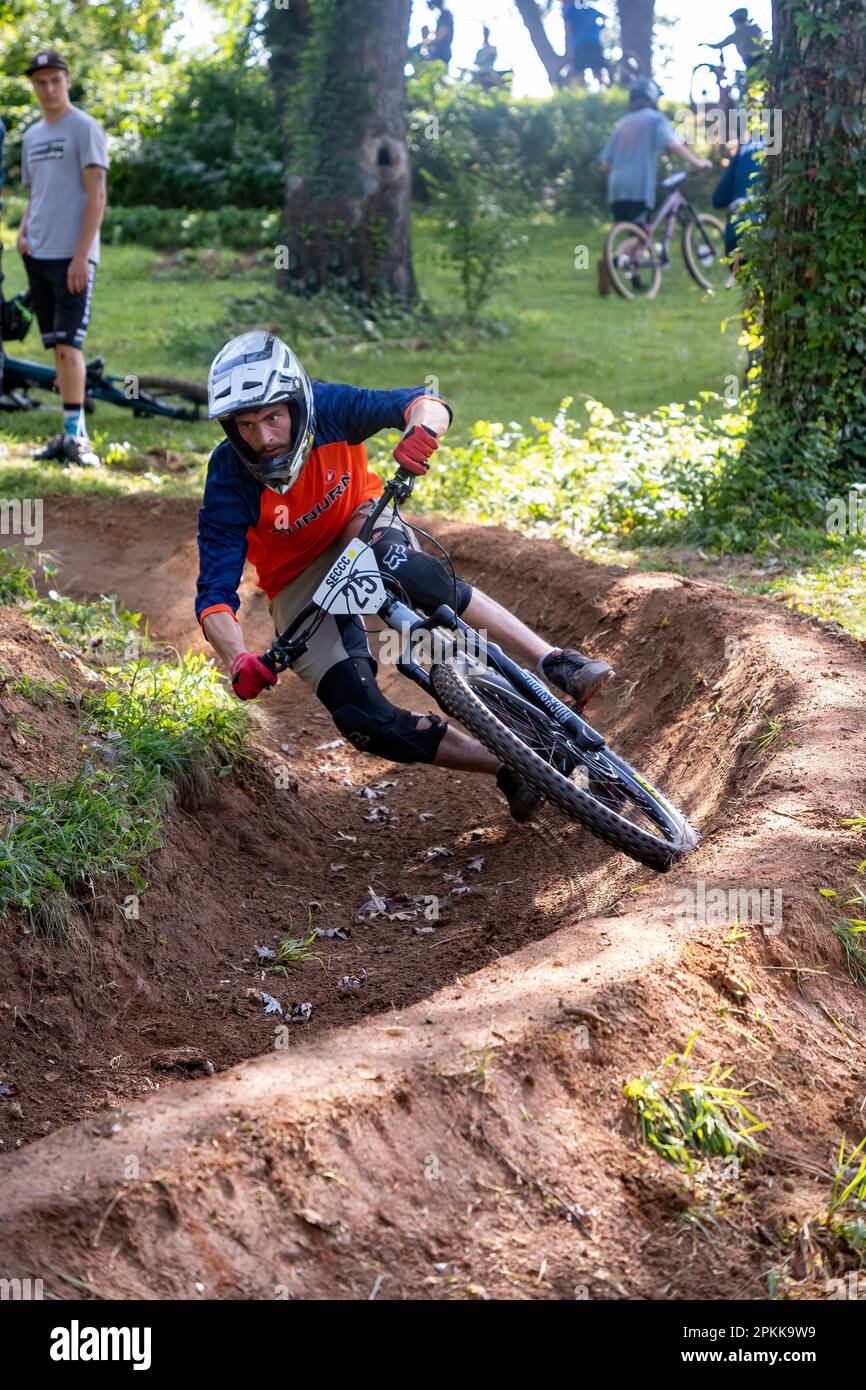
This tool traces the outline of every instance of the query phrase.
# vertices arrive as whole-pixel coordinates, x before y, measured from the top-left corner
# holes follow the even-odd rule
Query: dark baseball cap
[[[69,68],[65,59],[56,50],[49,49],[38,52],[33,57],[25,70],[26,75],[31,76],[36,72],[41,70],[58,69],[69,72]]]

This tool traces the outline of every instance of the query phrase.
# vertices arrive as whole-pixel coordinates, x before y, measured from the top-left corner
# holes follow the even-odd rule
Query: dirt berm
[[[261,706],[255,764],[218,788],[204,807],[173,810],[134,922],[105,897],[90,904],[85,945],[47,941],[2,918],[0,1121],[0,1276],[39,1277],[60,1298],[235,1298],[764,1298],[768,1273],[792,1255],[788,1233],[827,1202],[834,1154],[866,1130],[865,994],[847,976],[824,888],[843,891],[864,855],[862,839],[841,824],[866,806],[865,661],[859,646],[768,604],[681,577],[592,566],[558,547],[494,529],[435,524],[457,567],[552,640],[585,647],[614,661],[619,679],[591,715],[611,743],[686,810],[703,832],[701,848],[666,878],[653,876],[549,811],[529,827],[515,826],[487,781],[367,759],[347,746],[293,675]],[[189,611],[195,564],[193,507],[139,500],[50,499],[44,546],[61,559],[64,593],[116,593],[148,619],[152,636],[179,649],[202,644]],[[695,1033],[692,1074],[730,1064],[762,1129],[763,1154],[738,1166],[717,1162],[691,1181],[642,1144],[622,1084],[654,1069]],[[68,706],[36,709],[5,689],[0,694],[0,777],[9,796],[31,775],[56,775],[78,727]],[[4,669],[45,676],[71,670],[21,616],[7,610],[0,655]],[[319,938],[319,958],[264,977],[256,951],[308,926],[351,928],[350,938]],[[352,918],[372,889],[379,893],[436,895],[439,919]],[[283,1024],[250,993],[264,989],[287,1006],[311,1002],[310,1022]],[[262,599],[245,586],[245,621],[255,645],[269,636]],[[391,674],[387,692],[418,709],[417,692]],[[716,918],[702,910],[723,889],[727,906]],[[358,990],[339,991],[344,975],[364,980]]]

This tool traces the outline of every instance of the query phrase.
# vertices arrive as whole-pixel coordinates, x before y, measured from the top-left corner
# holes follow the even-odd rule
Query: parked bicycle
[[[615,223],[608,232],[604,247],[604,260],[610,280],[617,293],[629,300],[655,298],[661,284],[663,268],[670,265],[670,248],[678,222],[682,230],[682,252],[689,273],[701,288],[712,291],[723,287],[728,274],[723,223],[714,216],[698,212],[694,206],[679,190],[688,174],[680,171],[663,180],[661,186],[669,194],[649,221]],[[656,242],[656,232],[663,227],[661,240]]]
[[[606,741],[576,711],[557,698],[535,674],[519,666],[494,643],[486,642],[457,616],[454,606],[440,605],[428,618],[407,605],[405,593],[394,577],[382,572],[369,541],[380,514],[393,503],[395,516],[412,491],[415,476],[399,467],[358,534],[344,549],[309,602],[259,659],[274,675],[286,669],[306,650],[307,642],[325,613],[374,615],[401,635],[401,657],[396,668],[420,687],[544,799],[610,845],[657,872],[664,872],[696,846],[699,833],[672,803],[606,745]],[[428,645],[442,659],[430,660],[428,671],[417,659],[420,633],[435,634],[440,639]],[[448,552],[439,547],[450,568]]]
[[[150,374],[121,377],[106,374],[104,358],[97,356],[86,363],[85,409],[92,413],[98,400],[131,410],[135,416],[159,416],[186,421],[206,418],[207,391],[205,386],[179,378]],[[7,356],[4,360],[0,412],[25,411],[39,408],[45,403],[32,397],[32,392],[58,393],[55,366]],[[27,295],[18,295],[3,304],[4,341],[20,341],[25,337],[33,318]]]

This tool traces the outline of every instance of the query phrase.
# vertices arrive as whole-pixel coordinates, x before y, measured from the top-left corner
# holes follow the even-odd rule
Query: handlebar
[[[294,636],[317,610],[317,604],[311,599],[282,633],[278,634],[259,660],[275,675],[286,669],[306,648],[306,635]],[[405,501],[411,495],[417,476],[399,465],[392,478],[385,484],[382,495],[370,512],[358,535],[358,539],[367,545],[378,517],[390,504]]]

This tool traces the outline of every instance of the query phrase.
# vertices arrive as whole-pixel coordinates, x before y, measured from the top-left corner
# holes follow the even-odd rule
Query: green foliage
[[[750,1094],[747,1090],[735,1089],[725,1084],[734,1072],[732,1067],[722,1069],[719,1063],[714,1063],[704,1079],[692,1080],[687,1075],[687,1062],[696,1037],[694,1033],[682,1054],[671,1054],[653,1075],[632,1079],[624,1085],[624,1094],[638,1112],[643,1140],[669,1161],[692,1173],[697,1168],[696,1153],[711,1157],[761,1153],[761,1147],[753,1136],[756,1131],[767,1127],[767,1122],[760,1122],[746,1109],[742,1099]]]
[[[597,159],[614,123],[627,107],[623,91],[592,93],[564,90],[544,98],[515,98],[505,88],[486,91],[464,84],[444,83],[436,70],[424,66],[408,83],[409,137],[415,196],[424,201],[430,181],[445,182],[457,161],[488,170],[490,186],[505,198],[541,200],[576,214],[606,211],[606,181]]]
[[[131,207],[108,204],[103,225],[103,237],[106,242],[121,245],[145,245],[160,249],[197,248],[217,249],[224,246],[237,249],[260,248],[274,244],[277,239],[279,223],[279,211],[264,211],[258,206],[246,207],[228,205],[204,210],[191,207],[162,207],[149,203]]]
[[[761,393],[747,452],[759,472],[768,466],[777,474],[783,466],[790,480],[828,480],[836,486],[866,460],[866,267],[858,250],[866,234],[866,187],[863,158],[864,112],[863,70],[866,63],[866,14],[860,0],[785,0],[769,75],[774,105],[780,109],[786,137],[779,156],[767,159],[766,222],[749,237],[747,267],[756,332],[763,335]]]
[[[835,918],[832,923],[832,929],[843,950],[846,968],[852,980],[859,985],[866,987],[866,887],[857,877],[866,867],[866,860],[857,867],[854,878],[845,891],[847,895],[841,906],[855,909],[856,914],[846,913]],[[856,830],[862,830],[866,824],[866,818],[854,818],[848,823]],[[827,896],[836,896],[827,889]]]
[[[54,637],[78,650],[90,661],[103,663],[115,661],[122,655],[130,656],[139,653],[143,640],[139,633],[140,614],[131,613],[116,596],[105,596],[93,601],[76,600],[51,590],[46,598],[35,598],[29,606],[29,615],[34,624],[48,629]]]
[[[179,210],[189,220],[189,209],[213,209],[238,214],[238,233],[246,239],[222,239],[228,245],[261,244],[261,216],[250,216],[250,209],[280,208],[284,193],[283,139],[274,107],[273,96],[265,67],[222,57],[188,60],[154,131],[137,146],[125,149],[111,171],[111,202]],[[220,244],[220,239],[205,242],[156,240],[130,224],[127,235],[153,245]],[[222,232],[228,231],[221,218],[216,224]]]
[[[86,699],[82,746],[86,755],[82,766],[69,778],[51,783],[27,783],[27,801],[0,800],[6,823],[0,830],[0,909],[25,913],[33,929],[75,941],[84,929],[83,904],[129,880],[140,890],[142,860],[161,843],[161,817],[167,805],[176,800],[193,810],[206,799],[216,781],[248,756],[245,745],[250,713],[227,692],[225,682],[203,655],[187,655],[172,663],[130,665],[114,673],[115,685]],[[116,615],[113,646],[123,642],[131,617],[116,600],[104,600]]]
[[[247,708],[228,694],[224,681],[205,655],[187,653],[173,663],[128,666],[120,673],[118,686],[86,702],[91,721],[112,743],[114,756],[140,769],[145,776],[154,771],[171,782],[182,805],[192,810],[202,803],[213,789],[214,779],[231,773],[234,764],[248,757],[245,744],[250,718]]]
[[[33,583],[32,570],[28,562],[22,558],[20,552],[0,549],[0,604],[16,604],[35,599],[36,591]]]
[[[28,783],[28,801],[0,800],[0,813],[9,819],[0,828],[0,909],[25,913],[33,930],[74,939],[83,927],[82,901],[95,898],[99,888],[115,889],[123,879],[140,887],[139,865],[160,843],[158,813],[167,789],[156,770],[129,775],[127,769],[108,769],[90,758],[70,779],[47,784]]]
[[[846,1145],[843,1138],[840,1148],[827,1215],[827,1224],[832,1233],[844,1241],[850,1251],[857,1259],[860,1266],[866,1265],[866,1137],[846,1155]]]

